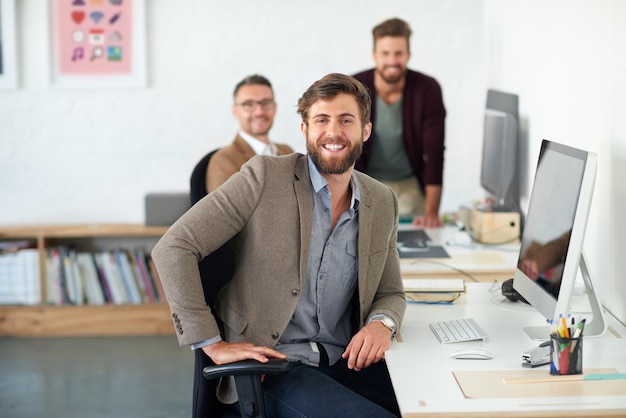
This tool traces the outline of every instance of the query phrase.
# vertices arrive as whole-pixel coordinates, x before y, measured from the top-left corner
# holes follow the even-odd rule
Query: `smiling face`
[[[321,174],[342,174],[351,169],[362,152],[363,142],[367,140],[371,132],[371,123],[362,124],[359,106],[353,95],[341,93],[332,98],[320,99],[313,103],[308,111],[308,119],[301,123],[301,130],[306,139],[307,151]]]
[[[376,40],[373,56],[376,66],[376,72],[387,84],[395,84],[404,80],[407,70],[410,53],[408,47],[408,40],[403,37],[398,37],[386,36]]]
[[[240,129],[244,132],[256,138],[265,142],[269,140],[268,135],[273,123],[274,117],[276,113],[276,105],[273,100],[274,99],[272,89],[265,85],[255,84],[241,86],[235,96],[235,103],[232,108],[233,115],[239,121]]]

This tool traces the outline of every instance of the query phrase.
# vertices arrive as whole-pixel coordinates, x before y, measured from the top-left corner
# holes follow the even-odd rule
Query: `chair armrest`
[[[289,361],[282,359],[277,359],[271,358],[268,363],[264,363],[254,360],[247,360],[221,365],[208,366],[203,369],[203,374],[206,379],[210,380],[230,376],[253,375],[262,375],[260,374],[270,375],[283,373],[287,371],[289,367]]]

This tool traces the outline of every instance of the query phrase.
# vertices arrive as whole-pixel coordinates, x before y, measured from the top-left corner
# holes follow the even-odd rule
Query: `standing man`
[[[435,79],[407,68],[410,57],[409,41],[411,30],[408,24],[400,19],[394,18],[381,23],[373,29],[373,57],[376,67],[353,76],[369,88],[372,95],[372,117],[373,127],[372,138],[365,144],[361,158],[357,161],[356,169],[364,172],[392,187],[398,196],[401,217],[414,217],[413,224],[423,227],[435,227],[444,225],[439,218],[439,211],[442,191],[444,148],[445,110],[440,86]]]
[[[239,171],[242,165],[255,155],[282,155],[292,153],[292,149],[287,144],[277,144],[270,141],[269,134],[276,112],[276,104],[271,83],[267,78],[255,74],[245,78],[236,85],[233,95],[234,102],[232,108],[232,114],[239,121],[240,130],[232,143],[216,152],[211,159],[207,168],[206,179],[207,193],[216,189],[235,173]]]
[[[298,101],[302,135],[306,138],[307,155],[296,153],[281,157],[259,156],[252,159],[225,184],[197,203],[166,232],[152,252],[176,326],[179,343],[201,351],[219,365],[252,358],[265,363],[271,358],[287,358],[292,364],[285,374],[265,377],[262,384],[268,416],[365,417],[392,417],[400,414],[384,358],[403,317],[406,305],[396,244],[398,213],[397,199],[390,188],[352,168],[370,134],[370,97],[366,88],[352,77],[340,74],[330,74],[312,84]],[[237,255],[234,278],[222,288],[215,306],[206,306],[198,270],[198,261],[231,239]],[[236,402],[234,388],[226,385],[227,393],[217,392],[224,404]],[[222,334],[215,318],[224,323]]]

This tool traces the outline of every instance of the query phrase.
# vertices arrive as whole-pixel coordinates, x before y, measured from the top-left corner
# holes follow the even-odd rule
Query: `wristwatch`
[[[386,316],[380,315],[382,316],[375,317],[370,320],[370,322],[374,322],[375,321],[380,322],[392,332],[392,337],[394,337],[396,333],[397,328],[394,320],[389,317],[385,315]]]

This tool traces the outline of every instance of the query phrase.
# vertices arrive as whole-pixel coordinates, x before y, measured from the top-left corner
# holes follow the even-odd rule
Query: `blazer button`
[[[294,289],[294,291],[293,289],[291,293],[292,295],[292,296],[296,297],[300,294],[299,293],[298,289]]]
[[[279,338],[279,334],[278,332],[274,332],[272,335],[272,337],[275,341],[276,340]]]

